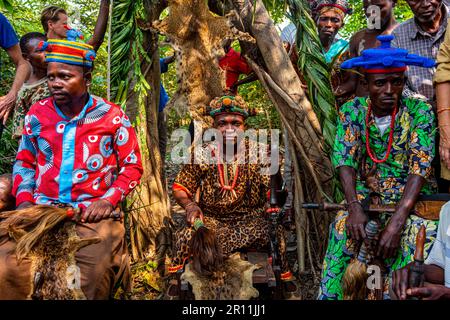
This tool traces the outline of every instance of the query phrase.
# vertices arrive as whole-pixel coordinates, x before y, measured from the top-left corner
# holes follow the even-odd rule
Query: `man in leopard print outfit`
[[[240,96],[223,96],[212,101],[210,105],[212,109],[210,114],[214,119],[214,128],[218,130],[223,138],[223,142],[214,141],[203,145],[198,153],[192,152],[191,163],[184,165],[175,180],[173,187],[173,195],[176,200],[186,211],[186,219],[187,225],[175,232],[175,245],[172,263],[169,272],[174,273],[183,268],[184,264],[189,257],[189,244],[194,232],[193,223],[196,218],[201,218],[206,227],[214,231],[225,257],[237,250],[250,247],[255,248],[267,247],[270,239],[269,232],[269,222],[264,216],[264,208],[268,196],[270,176],[263,173],[264,164],[251,158],[259,155],[261,148],[266,151],[267,147],[249,139],[243,140],[237,139],[237,133],[245,128],[245,120],[248,116],[245,103]],[[277,234],[282,267],[282,280],[287,281],[294,280],[285,256],[286,248],[282,225],[277,228]],[[228,152],[221,152],[227,149],[227,145],[234,151],[232,160],[224,161]],[[198,203],[193,201],[196,193],[200,187],[200,197]]]

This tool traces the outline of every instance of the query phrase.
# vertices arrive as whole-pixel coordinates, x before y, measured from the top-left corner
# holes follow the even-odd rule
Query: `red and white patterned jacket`
[[[71,119],[67,118],[55,104],[53,98],[42,100],[33,105],[26,116],[23,134],[13,171],[13,191],[17,206],[26,201],[30,201],[37,204],[48,204],[56,202],[70,204],[76,207],[85,208],[98,199],[106,199],[115,207],[134,188],[139,184],[142,173],[141,157],[136,134],[127,116],[119,106],[99,98],[91,97],[79,115]]]

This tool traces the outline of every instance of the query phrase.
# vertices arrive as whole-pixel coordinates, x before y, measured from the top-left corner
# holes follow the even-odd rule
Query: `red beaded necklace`
[[[237,181],[239,174],[239,167],[237,164],[233,180],[231,185],[225,185],[224,179],[224,175],[223,164],[220,163],[220,150],[219,148],[219,153],[217,158],[218,164],[217,162],[219,176],[219,180],[221,188],[221,192],[224,193],[227,191],[231,192],[231,194],[235,197],[237,197],[236,193],[234,189],[236,187]]]
[[[397,111],[397,106],[395,106],[391,116],[390,130],[387,150],[385,156],[382,160],[379,160],[373,153],[370,147],[369,128],[369,120],[372,109],[371,101],[370,103],[369,101],[366,117],[366,149],[369,156],[372,160],[373,162],[377,163],[381,163],[386,162],[390,154],[393,142],[393,136],[394,130],[395,118]]]

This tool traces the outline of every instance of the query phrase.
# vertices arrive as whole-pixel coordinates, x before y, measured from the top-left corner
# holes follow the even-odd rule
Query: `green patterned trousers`
[[[330,226],[328,245],[323,264],[322,278],[320,285],[319,300],[343,300],[343,295],[341,281],[347,267],[354,255],[354,243],[351,239],[347,238],[345,224],[348,214],[347,210],[338,212],[335,220]],[[403,267],[413,260],[415,249],[415,240],[418,232],[421,225],[424,224],[426,228],[425,258],[427,257],[436,238],[438,222],[424,219],[414,215],[410,215],[405,224],[400,242],[400,247],[396,256],[384,261],[390,275],[393,271]],[[380,217],[382,229],[386,225],[390,218],[390,214],[381,214]]]

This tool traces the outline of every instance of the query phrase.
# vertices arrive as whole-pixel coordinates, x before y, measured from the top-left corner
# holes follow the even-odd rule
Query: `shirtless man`
[[[376,37],[380,35],[390,34],[398,25],[398,24],[394,16],[394,8],[397,0],[363,0],[363,4],[367,19],[368,19],[368,27],[355,33],[350,40],[350,56],[351,58],[359,56],[363,50],[376,47],[380,44]],[[347,72],[348,80],[343,82],[336,90],[337,97],[346,97],[350,98],[355,95],[359,97],[368,96],[367,88],[363,85],[364,78],[359,77],[356,73]],[[379,12],[379,20],[377,17]]]

